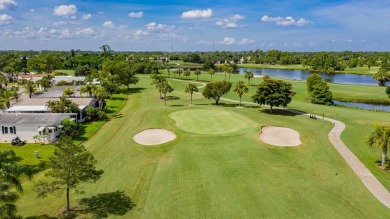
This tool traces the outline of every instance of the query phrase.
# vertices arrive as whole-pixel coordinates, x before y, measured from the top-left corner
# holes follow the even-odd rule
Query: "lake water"
[[[348,102],[344,102],[335,100],[333,101],[335,105],[339,105],[349,107],[354,107],[358,108],[371,110],[378,111],[390,112],[390,106],[382,105],[378,105],[362,103]]]
[[[274,69],[249,68],[238,68],[239,74],[245,74],[246,71],[252,71],[254,75],[268,75],[271,77],[295,80],[306,80],[307,78],[312,72],[308,71],[296,70]],[[378,86],[377,81],[372,78],[373,77],[368,75],[346,74],[336,74],[318,73],[324,80],[331,83],[348,84],[363,85],[367,85]]]

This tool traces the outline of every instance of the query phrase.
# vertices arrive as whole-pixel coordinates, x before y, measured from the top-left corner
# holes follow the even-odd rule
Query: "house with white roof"
[[[36,98],[24,99],[19,101],[13,105],[13,106],[6,110],[6,112],[11,113],[15,113],[19,114],[28,113],[28,114],[35,113],[50,113],[50,109],[45,105],[50,101],[57,101],[60,99],[58,98],[53,97],[51,98],[47,97],[44,97],[40,98]],[[78,105],[80,111],[76,114],[76,118],[75,118],[78,122],[82,122],[84,121],[86,116],[85,109],[89,106],[95,106],[96,104],[96,99],[90,98],[66,98],[71,101]]]
[[[2,113],[0,116],[0,124],[1,128],[0,137],[0,142],[11,142],[11,140],[17,137],[23,141],[31,142],[33,143],[38,140],[33,136],[44,136],[44,141],[48,142],[52,142],[57,140],[62,131],[63,126],[61,125],[61,121],[67,118],[73,120],[77,115],[74,113],[63,113],[59,114],[43,113]]]

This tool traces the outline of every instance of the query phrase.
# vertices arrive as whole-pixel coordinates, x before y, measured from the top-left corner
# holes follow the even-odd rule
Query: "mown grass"
[[[74,139],[76,144],[79,144],[87,140],[99,130],[107,121],[95,121],[91,122],[86,122],[81,124],[79,133],[75,136],[72,138]],[[107,113],[108,120],[113,119],[111,118],[116,117],[121,116],[117,114],[123,107],[126,103],[127,99],[127,95],[125,93],[121,93],[119,94],[114,94],[108,99],[106,103],[107,105],[106,113]]]
[[[60,69],[59,70],[55,70],[55,72],[60,72],[65,73],[70,76],[75,76],[75,71],[74,70]]]
[[[78,199],[108,192],[123,191],[131,198],[136,205],[134,209],[121,216],[110,214],[110,218],[276,218],[284,217],[301,218],[389,218],[390,210],[377,201],[362,183],[329,142],[327,136],[333,124],[319,120],[313,120],[301,115],[289,114],[278,110],[273,114],[269,114],[265,107],[256,107],[236,108],[237,104],[221,100],[221,106],[214,106],[212,100],[206,100],[199,95],[194,96],[194,105],[189,107],[189,94],[184,93],[185,82],[170,80],[176,91],[168,95],[176,97],[166,107],[148,78],[142,77],[140,83],[136,86],[144,90],[129,95],[129,100],[120,112],[121,117],[115,117],[84,144],[94,155],[98,162],[98,167],[106,171],[97,183],[84,185],[85,194],[72,194],[72,203]],[[319,114],[325,111],[327,116],[341,120],[347,124],[347,128],[342,137],[355,154],[365,157],[362,161],[366,164],[380,157],[378,151],[364,146],[364,134],[371,129],[368,124],[389,114],[350,110],[342,108],[313,105],[303,101],[305,93],[296,96],[288,108]],[[174,120],[169,117],[171,113],[188,109],[217,111],[221,110],[238,114],[258,125],[245,127],[242,132],[231,135],[206,135],[183,131],[177,127]],[[31,191],[31,183],[25,183],[25,191],[18,205],[23,216],[55,215],[64,205],[65,198],[52,197],[38,200]],[[302,145],[295,148],[279,148],[262,143],[258,138],[261,126],[267,125],[281,126],[295,129],[300,133]],[[177,139],[164,145],[148,147],[136,144],[132,138],[136,133],[149,128],[163,128],[172,130],[177,134]],[[386,187],[389,188],[388,174],[381,172],[374,164],[368,166]],[[294,88],[303,90],[303,85],[294,81]],[[242,80],[240,75],[232,75],[232,81]],[[238,99],[236,94],[230,93],[226,97]],[[206,80],[210,77],[203,73],[200,80]],[[215,79],[223,78],[223,74],[216,74]],[[250,94],[246,94],[244,99],[250,101]],[[35,179],[41,179],[42,175],[38,174]],[[194,127],[202,124],[187,124]],[[186,115],[195,118],[197,114]],[[390,122],[388,116],[385,121]],[[252,86],[250,92],[254,91]]]

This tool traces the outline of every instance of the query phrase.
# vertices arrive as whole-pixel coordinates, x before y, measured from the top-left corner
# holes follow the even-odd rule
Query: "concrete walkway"
[[[324,120],[331,122],[335,125],[328,135],[328,138],[332,144],[343,158],[356,174],[371,193],[382,203],[387,207],[390,208],[390,193],[361,162],[349,149],[342,141],[340,137],[342,132],[345,128],[345,124],[337,120],[332,119],[324,117]],[[277,109],[281,109],[298,114],[309,116],[309,114],[305,114],[301,112],[289,109],[279,108]],[[239,101],[225,98],[221,98],[221,100],[232,102],[239,103]],[[259,105],[254,103],[248,102],[242,102],[242,104],[255,105]],[[202,82],[195,82],[203,85],[198,88],[202,88],[207,84]],[[317,118],[322,118],[322,116],[316,115]],[[181,79],[177,81],[182,81]],[[201,94],[200,92],[196,94]]]
[[[345,160],[355,173],[362,181],[369,191],[381,202],[390,209],[390,194],[387,190],[375,177],[361,162],[348,148],[342,141],[340,137],[341,134],[345,128],[345,126],[342,122],[332,119],[324,118],[324,120],[331,122],[335,125],[328,135],[329,140],[340,154]]]

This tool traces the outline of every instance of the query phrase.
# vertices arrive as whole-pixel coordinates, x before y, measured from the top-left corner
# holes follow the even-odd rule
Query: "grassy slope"
[[[237,109],[230,104],[225,104],[219,107],[210,105],[211,101],[196,97],[195,106],[189,107],[188,102],[189,95],[183,92],[185,84],[178,82],[172,82],[176,91],[171,94],[181,99],[169,103],[170,107],[163,107],[163,102],[159,100],[157,91],[151,87],[148,80],[142,78],[141,83],[136,86],[147,88],[140,93],[130,95],[128,103],[116,118],[105,126],[84,145],[95,154],[99,167],[106,171],[97,184],[85,186],[86,194],[71,197],[75,199],[107,192],[123,191],[132,198],[136,205],[134,209],[126,214],[126,218],[173,218],[177,217],[222,218],[285,217],[320,217],[387,218],[390,214],[390,210],[379,203],[367,190],[328,141],[327,134],[331,128],[331,124],[320,120],[311,120],[304,116],[284,115],[271,115],[261,112],[256,108]],[[244,133],[228,136],[207,136],[184,132],[175,127],[174,121],[169,118],[169,113],[190,108],[212,109],[232,111],[248,118],[257,123],[257,127],[249,126]],[[258,140],[258,134],[262,125],[272,125],[290,127],[300,132],[303,145],[296,148],[278,148],[265,145]],[[64,200],[53,197],[37,200],[31,190],[31,183],[25,185],[26,191],[19,203],[20,210],[24,216],[47,214],[53,214],[64,205]],[[179,139],[155,148],[137,145],[131,138],[142,129],[160,127],[175,131]],[[314,112],[322,112],[324,108],[303,103],[291,104],[292,108],[301,108]],[[360,137],[350,136],[355,129],[348,128],[343,138],[349,144],[353,138],[361,140],[361,132],[368,129],[367,125],[361,125]],[[329,110],[329,115],[341,120],[337,114],[354,114],[351,110],[339,108]],[[359,112],[361,119],[376,120],[385,114]],[[356,114],[343,120],[349,126]],[[360,143],[353,147],[361,147],[365,152],[369,150]],[[372,154],[379,158],[376,150]]]
[[[55,72],[61,72],[65,73],[70,76],[75,76],[75,71],[73,70],[59,69],[61,70],[55,70]]]
[[[389,191],[390,189],[390,175],[382,171],[376,166],[376,162],[380,159],[380,150],[377,148],[368,148],[365,141],[369,134],[373,129],[375,124],[377,123],[390,125],[390,118],[389,113],[373,112],[356,109],[351,109],[340,107],[324,106],[307,103],[304,98],[309,96],[306,91],[306,84],[304,81],[284,80],[293,84],[293,90],[298,93],[293,99],[292,103],[287,107],[309,113],[321,115],[324,113],[327,117],[333,118],[344,122],[347,126],[341,137],[346,144],[353,152],[374,174]],[[384,87],[353,85],[330,84],[330,88],[335,97],[355,99],[355,98],[366,99],[388,100]],[[251,96],[256,91],[256,86],[250,86],[248,93],[243,96],[243,101],[251,102]],[[241,80],[247,82],[243,75],[231,75],[232,83]],[[207,73],[203,73],[199,79],[205,82],[211,79]],[[224,74],[220,73],[213,76],[213,80],[224,80]],[[232,92],[224,97],[234,99],[238,99],[238,95]],[[257,84],[261,82],[263,78],[253,78],[250,84]],[[183,90],[185,85],[181,84],[179,89]],[[190,79],[195,80],[195,75],[192,75]]]

